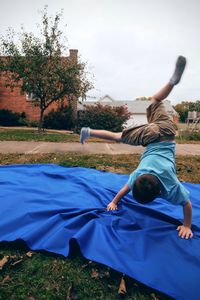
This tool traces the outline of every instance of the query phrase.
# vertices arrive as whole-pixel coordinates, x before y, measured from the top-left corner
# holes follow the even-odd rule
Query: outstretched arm
[[[189,201],[183,206],[184,220],[183,225],[179,226],[178,226],[177,230],[179,231],[179,237],[188,239],[193,237],[193,234],[191,229],[192,219],[192,205],[190,201]]]
[[[117,210],[117,204],[121,198],[127,194],[128,192],[129,194],[130,189],[128,185],[129,184],[125,184],[123,187],[117,194],[112,201],[108,204],[107,209],[108,210]]]

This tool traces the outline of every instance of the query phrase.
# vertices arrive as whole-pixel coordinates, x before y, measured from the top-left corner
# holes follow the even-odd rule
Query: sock
[[[181,78],[185,68],[186,62],[186,58],[182,56],[179,56],[177,60],[174,72],[169,82],[171,85],[175,85],[178,84]]]
[[[84,127],[81,129],[80,138],[80,143],[84,144],[86,139],[89,138],[90,134],[90,128],[88,127]]]

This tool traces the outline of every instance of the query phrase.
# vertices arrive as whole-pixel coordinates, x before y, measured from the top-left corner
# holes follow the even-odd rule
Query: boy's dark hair
[[[153,175],[149,174],[144,174],[137,177],[134,183],[132,192],[133,194],[134,199],[138,202],[142,204],[145,204],[151,202],[159,195],[160,191],[160,183],[157,177]]]

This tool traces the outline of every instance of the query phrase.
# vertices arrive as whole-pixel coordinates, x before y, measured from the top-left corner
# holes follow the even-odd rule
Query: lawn
[[[88,261],[78,252],[75,258],[65,258],[61,256],[50,254],[45,252],[35,251],[31,257],[25,255],[29,251],[23,243],[0,243],[0,259],[4,256],[10,256],[10,259],[3,269],[0,275],[0,299],[27,299],[31,300],[38,299],[50,299],[54,300],[67,299],[116,299],[118,296],[118,289],[122,274],[110,269],[105,266]],[[139,155],[98,155],[58,154],[36,154],[32,155],[18,154],[0,154],[1,165],[14,164],[41,163],[55,163],[64,166],[79,166],[92,168],[119,173],[130,173],[137,165],[139,161]],[[185,157],[181,156],[177,158],[177,171],[179,179],[184,181],[200,183],[200,157]],[[127,292],[123,299],[146,300],[157,300],[155,299],[165,300],[170,298],[139,283],[129,278],[125,277]]]
[[[51,130],[45,130],[45,132],[40,134],[38,133],[37,128],[33,129],[27,128],[6,128],[0,127],[0,141],[35,141],[56,142],[79,142],[80,139],[78,134],[71,132],[67,131]],[[187,135],[185,134],[180,137],[176,138],[177,143],[191,143],[195,144],[200,143],[200,135],[199,133],[195,133],[193,134]],[[105,142],[105,140],[101,139],[91,138],[87,140],[89,141],[87,142]]]
[[[39,134],[37,129],[21,128],[20,129],[14,128],[8,128],[4,129],[3,127],[0,127],[0,141],[34,141],[55,142],[79,142],[80,138],[78,134],[69,131],[55,130],[46,130],[42,133]],[[105,142],[105,140],[96,139],[94,138],[90,138],[89,141],[92,142],[97,142],[95,141],[101,142]]]
[[[78,134],[70,133],[66,133],[63,131],[59,131],[62,133],[51,131],[46,131],[43,133],[39,134],[37,130],[38,129],[15,129],[9,128],[11,129],[5,129],[1,127],[0,130],[0,140],[3,141],[36,141],[57,142],[78,142],[79,140],[79,136]]]

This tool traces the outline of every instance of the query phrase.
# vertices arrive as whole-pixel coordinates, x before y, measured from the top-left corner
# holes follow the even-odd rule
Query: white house
[[[127,121],[126,126],[139,125],[148,123],[147,122],[146,111],[147,107],[151,104],[150,100],[115,100],[111,97],[109,95],[105,95],[105,96],[99,99],[91,98],[90,99],[85,101],[86,102],[79,102],[78,105],[78,110],[84,110],[84,106],[87,105],[95,105],[96,103],[100,103],[103,105],[109,105],[114,107],[117,106],[121,106],[126,105],[131,115],[130,119]],[[173,117],[178,117],[178,113],[176,112],[172,106],[170,101],[168,100],[164,100],[163,102],[168,113],[170,115]]]

